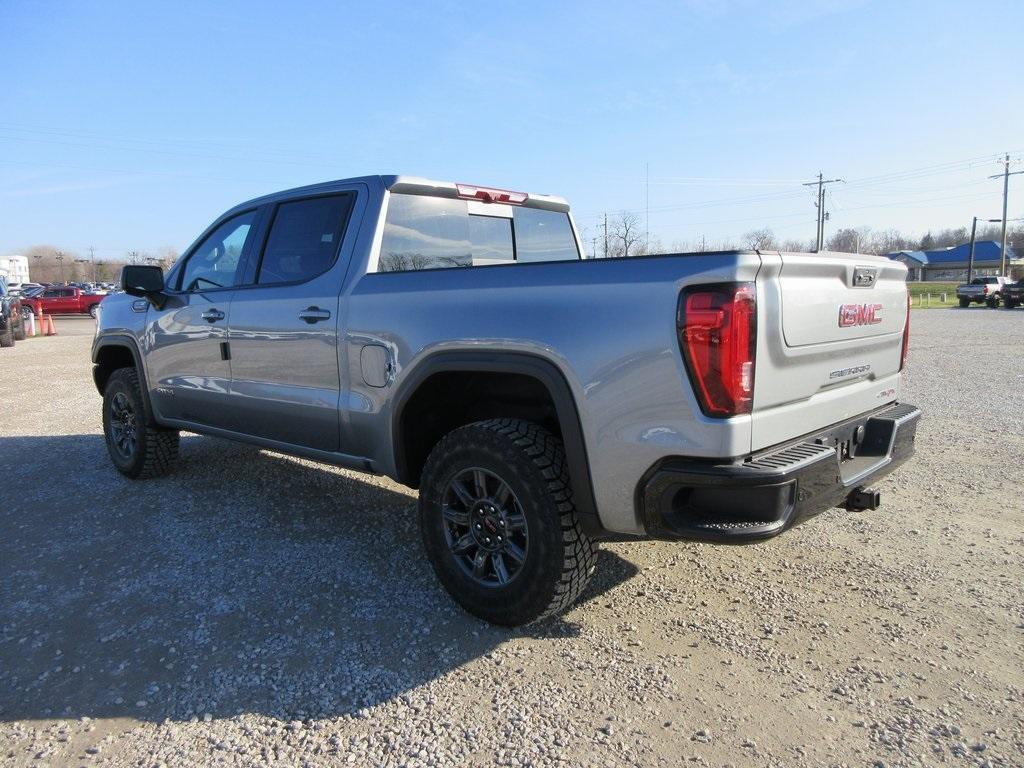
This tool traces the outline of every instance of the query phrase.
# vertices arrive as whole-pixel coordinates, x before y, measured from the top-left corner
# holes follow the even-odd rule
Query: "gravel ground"
[[[1019,422],[1024,311],[916,311],[906,398],[926,408],[916,459],[882,484],[884,507],[872,513],[829,512],[775,540],[744,548],[640,542],[603,545],[595,578],[582,601],[561,619],[523,632],[492,628],[461,613],[440,589],[420,552],[412,493],[390,482],[209,438],[183,436],[180,468],[166,479],[133,484],[111,469],[100,434],[99,399],[90,382],[87,336],[64,334],[0,351],[0,464],[4,469],[0,548],[0,763],[7,765],[662,765],[805,766],[1024,765],[1024,472],[1024,436],[1001,425]]]

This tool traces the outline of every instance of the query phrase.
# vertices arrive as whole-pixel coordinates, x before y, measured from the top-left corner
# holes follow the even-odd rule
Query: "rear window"
[[[567,213],[420,195],[392,194],[388,207],[377,271],[386,272],[515,263],[519,261],[545,261],[578,260],[579,254]]]

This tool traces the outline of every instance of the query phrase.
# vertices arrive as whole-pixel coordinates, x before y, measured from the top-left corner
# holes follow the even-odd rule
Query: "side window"
[[[256,281],[260,285],[306,281],[327,271],[335,262],[353,198],[347,194],[292,201],[278,205],[262,255]]]
[[[236,282],[236,277],[244,248],[252,230],[257,211],[250,211],[231,218],[218,227],[192,252],[185,264],[181,274],[179,289],[186,291],[200,291],[233,286]]]

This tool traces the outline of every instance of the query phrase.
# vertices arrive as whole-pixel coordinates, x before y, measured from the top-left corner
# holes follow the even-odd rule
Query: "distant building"
[[[18,284],[30,281],[29,274],[29,265],[27,257],[15,255],[0,258],[0,275],[4,276],[8,284]]]
[[[919,281],[964,281],[967,276],[970,251],[970,243],[964,243],[957,246],[943,249],[924,251],[903,250],[886,254],[888,258],[904,263],[909,268],[908,280]],[[1000,243],[996,241],[986,240],[975,242],[974,265],[974,276],[997,275],[1000,269]],[[1008,267],[1013,274],[1024,273],[1024,260],[1012,247],[1007,246]]]

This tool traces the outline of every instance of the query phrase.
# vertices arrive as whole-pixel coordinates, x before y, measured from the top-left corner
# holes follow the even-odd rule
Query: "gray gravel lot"
[[[603,545],[597,575],[581,602],[562,619],[521,632],[493,628],[463,614],[441,591],[421,554],[411,492],[387,481],[210,438],[184,436],[179,469],[163,480],[133,483],[116,474],[106,456],[88,360],[89,337],[71,331],[0,349],[0,464],[4,471],[0,549],[0,763],[7,765],[694,765],[775,766],[1024,765],[1024,453],[1020,395],[1024,382],[1024,310],[915,310],[906,399],[925,408],[916,459],[883,484],[883,509],[858,515],[834,510],[772,541],[745,548],[640,542]]]

